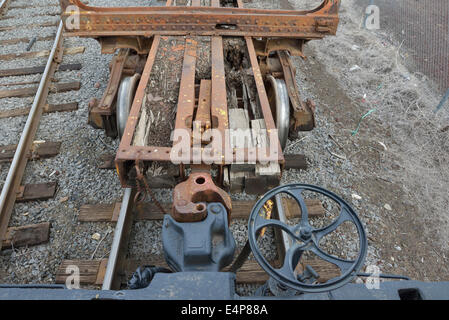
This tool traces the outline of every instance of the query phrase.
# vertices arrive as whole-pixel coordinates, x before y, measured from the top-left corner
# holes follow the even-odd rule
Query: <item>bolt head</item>
[[[300,237],[305,240],[307,240],[311,238],[312,233],[312,229],[309,227],[305,227],[307,228],[302,228],[300,231]]]

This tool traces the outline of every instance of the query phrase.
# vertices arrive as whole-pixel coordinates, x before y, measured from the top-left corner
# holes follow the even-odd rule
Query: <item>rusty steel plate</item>
[[[70,36],[104,37],[113,36],[126,36],[181,35],[222,36],[280,37],[310,39],[318,39],[328,35],[335,35],[338,24],[338,11],[341,0],[323,0],[322,4],[313,10],[278,10],[208,7],[174,7],[170,6],[160,7],[92,7],[84,4],[79,0],[60,0],[62,11],[61,17],[65,27],[65,35]],[[67,21],[72,24],[77,27],[68,27]]]

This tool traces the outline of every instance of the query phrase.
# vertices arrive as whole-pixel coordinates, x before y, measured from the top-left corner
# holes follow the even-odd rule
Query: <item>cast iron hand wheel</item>
[[[302,292],[321,292],[333,290],[351,281],[363,265],[367,248],[367,241],[364,228],[355,211],[342,199],[331,192],[316,186],[301,184],[292,184],[278,187],[271,190],[260,199],[253,208],[250,215],[248,230],[251,249],[256,259],[263,269],[275,280],[280,284]],[[345,221],[353,222],[357,230],[359,246],[359,251],[356,260],[345,260],[326,253],[319,246],[320,239],[336,230]],[[284,262],[281,268],[277,269],[270,265],[262,254],[257,244],[257,239],[262,229],[270,226],[282,229],[293,240],[291,246],[285,254]],[[310,251],[320,258],[337,266],[341,270],[341,275],[324,283],[310,283],[306,281],[301,281],[301,276],[295,275],[295,269],[302,255],[305,251]],[[308,213],[302,193],[304,191],[311,191],[326,196],[339,204],[340,210],[339,216],[328,226],[321,228],[313,228],[309,222]],[[287,194],[294,198],[301,208],[301,215],[300,222],[294,226],[290,226],[278,220],[267,219],[260,214],[261,209],[268,200],[274,198],[278,193]]]

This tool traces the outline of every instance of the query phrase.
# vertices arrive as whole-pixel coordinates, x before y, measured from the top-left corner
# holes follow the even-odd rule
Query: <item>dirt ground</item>
[[[364,10],[348,0],[343,2],[340,13],[341,20],[337,36],[311,42],[306,49],[307,60],[295,59],[298,72],[298,80],[303,96],[313,97],[318,107],[317,114],[319,129],[303,136],[309,138],[299,142],[307,156],[311,154],[316,134],[323,135],[321,157],[332,159],[330,164],[311,156],[312,168],[317,166],[330,173],[327,184],[337,193],[345,195],[359,213],[368,229],[369,244],[376,253],[369,255],[369,263],[376,263],[383,273],[405,274],[416,280],[449,281],[448,264],[448,211],[448,174],[447,111],[435,116],[432,112],[440,98],[435,86],[426,78],[404,67],[402,59],[397,58],[398,45],[388,41],[385,32],[375,33],[359,28]],[[350,199],[353,194],[360,196],[360,200]],[[290,1],[290,4],[297,5],[304,1]],[[360,122],[360,128],[354,135],[354,131]],[[414,61],[403,61],[410,64]]]
[[[399,50],[405,59],[401,61],[406,64],[408,68],[417,70],[433,79],[440,90],[444,93],[449,87],[449,2],[446,0],[425,0],[421,1],[407,0],[394,1],[384,0],[357,0],[356,3],[361,9],[365,8],[370,4],[374,4],[379,8],[380,28],[389,32],[394,40],[401,44],[405,51]]]

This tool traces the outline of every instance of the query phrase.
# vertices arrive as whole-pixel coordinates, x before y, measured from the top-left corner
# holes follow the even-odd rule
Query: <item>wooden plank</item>
[[[44,50],[40,51],[25,52],[6,54],[0,55],[0,60],[8,61],[11,60],[26,58],[48,57],[50,53],[50,50]],[[82,47],[64,48],[63,53],[65,55],[71,55],[84,53],[85,49],[85,47],[80,46]]]
[[[145,146],[147,141],[148,135],[149,130],[151,125],[150,117],[149,116],[146,107],[142,108],[141,113],[134,137],[133,144],[135,146]],[[142,106],[145,106],[147,98],[147,95],[145,94],[143,99]],[[148,126],[148,131],[147,129]]]
[[[58,155],[60,150],[61,142],[44,142],[42,143],[38,143],[33,145],[32,149],[32,153],[30,156],[31,158],[36,159],[47,158],[52,157]]]
[[[230,146],[233,148],[248,148],[253,147],[253,140],[251,135],[250,128],[249,116],[247,110],[240,108],[230,108],[229,111],[229,125],[231,130],[230,139]],[[241,134],[245,132],[248,135]]]
[[[301,216],[300,210],[301,210],[299,206],[294,199],[286,198],[282,198],[284,209],[285,214],[287,219],[298,218]],[[320,200],[316,199],[305,199],[305,204],[306,204],[309,217],[320,216],[325,215],[325,209],[322,204]]]
[[[269,140],[265,124],[265,120],[261,119],[251,120],[252,128],[252,132],[256,142],[256,147],[269,147]],[[255,174],[257,177],[262,176],[276,176],[280,182],[281,173],[280,164],[276,161],[272,161],[265,164],[257,163],[255,170]]]
[[[32,160],[38,159],[47,158],[55,156],[59,153],[61,142],[40,142],[38,143],[34,142],[31,149],[27,154],[27,159],[34,159]],[[17,145],[9,145],[5,146],[0,146],[0,162],[10,162],[14,156],[15,150],[16,152]]]
[[[21,43],[29,43],[31,39],[26,37],[24,38],[20,38],[10,39],[0,40],[0,45],[11,45]],[[50,35],[52,36],[38,37],[37,36],[37,41],[49,41],[54,40],[55,36],[56,35]]]
[[[111,222],[116,204],[89,204],[81,206],[79,214],[78,220],[88,222]],[[135,210],[135,220],[162,220],[164,215],[154,203],[146,203],[137,203]],[[255,202],[250,200],[248,201],[243,200],[241,201],[233,201],[233,210],[231,214],[232,219],[247,219]],[[325,210],[320,201],[316,199],[306,199],[305,202],[307,206],[309,215],[311,217],[320,216],[324,215]],[[299,218],[301,215],[300,208],[293,199],[284,198],[285,204],[286,202],[285,209],[287,218]],[[170,212],[172,207],[172,203],[160,203],[166,212]]]
[[[22,202],[42,200],[53,198],[56,192],[57,182],[47,182],[49,183],[31,184],[27,184],[20,187],[20,195],[18,195],[16,199],[16,203],[18,202]]]
[[[17,227],[9,227],[6,232],[5,237],[2,241],[2,248],[11,248],[13,245],[15,249],[16,248],[22,246],[29,246],[36,245],[48,242],[50,230],[50,222],[43,222],[45,223],[34,224],[25,226]]]
[[[71,103],[60,104],[54,105],[48,105],[50,104],[45,105],[43,112],[44,113],[65,112],[74,111],[78,110],[78,104],[77,102],[73,102]],[[29,114],[31,107],[25,107],[27,108],[14,109],[10,110],[0,111],[0,119],[5,118],[23,116],[25,116]]]
[[[30,97],[35,95],[38,89],[38,86],[31,87],[21,88],[18,89],[0,90],[0,98],[17,97]],[[75,81],[77,82],[58,83],[51,85],[49,89],[49,93],[57,93],[70,91],[75,90],[80,90],[81,82]]]
[[[307,168],[307,160],[305,155],[301,154],[284,154],[285,164],[285,169],[299,169],[306,170]]]
[[[76,266],[79,268],[80,276],[80,284],[95,284],[97,280],[97,276],[99,272],[100,265],[102,260],[63,260],[62,264],[59,267],[56,273],[56,277],[55,282],[58,284],[66,284],[66,279],[71,273],[67,271],[69,266]]]
[[[253,138],[251,134],[249,115],[247,110],[240,108],[231,108],[228,110],[229,116],[230,138],[230,146],[237,149],[250,148],[254,146]],[[249,172],[253,172],[256,162],[242,162],[236,161],[235,163],[231,164],[229,177],[230,191],[232,193],[242,192],[244,187],[246,178],[249,174]]]
[[[45,69],[45,65],[41,65],[43,66],[28,67],[22,68],[8,69],[0,70],[0,77],[16,76],[20,76],[27,75],[43,73]],[[67,64],[61,65],[59,66],[57,71],[65,71],[80,70],[83,66],[79,63],[73,63],[71,64]]]
[[[96,204],[94,205],[89,204],[81,206],[78,217],[78,221],[91,222],[93,221],[98,222],[109,222],[112,220],[113,212],[115,204]]]
[[[245,177],[245,192],[248,194],[260,195],[265,193],[269,190],[279,185],[281,177],[281,169],[279,163],[276,161],[271,161],[265,164],[259,163],[255,164],[255,170],[249,176]],[[267,134],[265,120],[262,119],[251,120],[251,130],[254,141],[256,147],[265,148],[269,146],[269,139]]]

